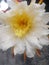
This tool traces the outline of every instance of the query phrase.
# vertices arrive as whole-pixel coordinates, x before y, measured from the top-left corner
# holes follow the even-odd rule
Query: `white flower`
[[[5,50],[6,50],[11,47],[14,46],[14,54],[16,55],[17,54],[21,54],[25,52],[26,52],[27,57],[31,57],[30,58],[34,56],[36,49],[40,49],[44,46],[42,45],[49,45],[49,40],[47,36],[49,34],[49,30],[46,24],[48,23],[49,19],[49,12],[45,12],[45,8],[44,10],[45,6],[45,4],[44,3],[40,5],[40,4],[35,3],[35,0],[33,0],[33,2],[28,6],[26,1],[16,4],[13,4],[13,3],[9,5],[11,8],[11,10],[10,10],[5,13],[1,12],[0,15],[0,49]],[[14,5],[13,7],[11,6]]]
[[[3,10],[9,9],[8,8],[8,4],[3,0],[2,1],[0,4],[0,11]]]

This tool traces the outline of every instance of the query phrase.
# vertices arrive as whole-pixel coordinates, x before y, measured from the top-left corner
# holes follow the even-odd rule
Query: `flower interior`
[[[31,16],[25,12],[23,10],[22,12],[18,12],[14,14],[16,15],[9,17],[11,18],[8,18],[9,21],[11,26],[17,37],[22,38],[23,37],[31,31],[29,30],[33,30],[34,28],[34,18],[31,18]]]

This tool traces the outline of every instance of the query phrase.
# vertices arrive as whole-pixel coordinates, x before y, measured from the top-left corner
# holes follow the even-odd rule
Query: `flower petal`
[[[40,44],[43,45],[49,45],[49,40],[47,36],[43,36],[39,38]]]
[[[26,53],[27,57],[31,58],[34,57],[35,52],[33,48],[32,48],[28,42],[26,42]]]
[[[44,13],[42,19],[45,25],[46,24],[49,22],[49,12],[45,12],[47,13]]]
[[[34,50],[36,48],[41,49],[42,47],[43,46],[39,44],[39,42],[38,38],[35,37],[35,36],[28,36],[26,39],[30,44]]]
[[[15,39],[13,34],[9,28],[9,26],[7,25],[0,25],[0,49],[6,50],[11,47],[15,45]]]
[[[37,1],[35,0],[31,0],[31,3],[35,3]]]
[[[17,43],[14,48],[14,55],[19,54],[20,54],[24,53],[25,49],[25,45],[24,42],[19,39],[17,39]]]

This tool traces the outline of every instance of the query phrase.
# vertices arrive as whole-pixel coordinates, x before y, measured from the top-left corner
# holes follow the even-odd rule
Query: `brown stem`
[[[26,52],[24,52],[24,63],[26,60]]]
[[[41,53],[39,49],[36,49],[36,52],[37,56],[41,57]]]
[[[42,4],[43,2],[43,0],[39,0],[39,4]]]
[[[48,37],[49,39],[49,34]]]
[[[11,49],[12,56],[14,57],[14,45]]]

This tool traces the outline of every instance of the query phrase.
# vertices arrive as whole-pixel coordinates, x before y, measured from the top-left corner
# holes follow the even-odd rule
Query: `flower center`
[[[19,13],[19,11],[16,15],[12,16],[9,20],[10,22],[10,26],[11,24],[12,28],[14,31],[17,37],[21,37],[22,38],[23,37],[30,32],[31,29],[34,28],[34,25],[32,21],[32,18],[25,12]]]

